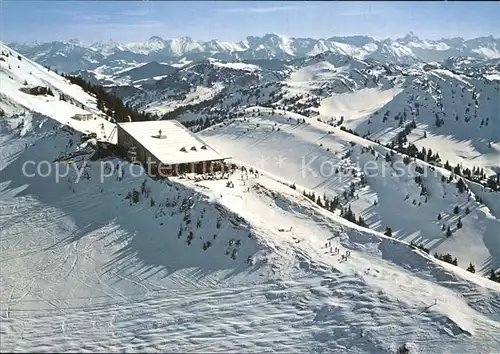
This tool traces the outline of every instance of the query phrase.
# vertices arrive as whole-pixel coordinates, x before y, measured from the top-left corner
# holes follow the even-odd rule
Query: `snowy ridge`
[[[73,85],[59,75],[39,65],[0,43],[0,87],[2,88],[0,105],[0,109],[9,114],[23,114],[27,111],[37,112],[60,122],[82,132],[96,132],[99,139],[116,143],[116,135],[111,135],[115,126],[105,115],[96,108],[96,99],[85,92],[77,85]],[[53,95],[35,95],[22,91],[40,87],[51,89]],[[81,121],[71,118],[76,114],[93,114],[95,119],[87,121]]]
[[[390,142],[404,127],[397,121],[402,118],[404,122],[415,120],[418,126],[408,135],[408,141],[415,144],[419,149],[423,147],[439,152],[443,161],[447,160],[454,165],[458,163],[471,169],[475,166],[486,168],[488,175],[499,172],[498,156],[500,155],[500,122],[499,115],[500,85],[496,82],[487,80],[483,77],[460,75],[445,69],[437,68],[420,73],[398,89],[398,94],[383,104],[375,112],[371,111],[359,117],[360,108],[368,109],[368,101],[361,94],[363,90],[352,93],[341,99],[337,96],[323,100],[319,112],[322,117],[346,116],[345,126],[356,131],[363,136],[367,134],[374,140],[379,140],[384,144]],[[351,101],[355,101],[360,98],[357,102],[364,107],[346,107],[342,104]],[[438,127],[436,122],[438,118],[441,122]]]
[[[448,172],[431,171],[429,165],[424,164],[423,184],[417,183],[415,177],[421,174],[415,171],[415,165],[406,166],[402,175],[392,165],[397,161],[403,165],[401,157],[394,156],[390,164],[384,159],[390,149],[350,134],[335,127],[295,114],[258,107],[248,108],[244,117],[232,119],[227,123],[204,130],[200,133],[205,141],[224,153],[230,151],[235,160],[266,171],[276,178],[285,180],[296,185],[299,190],[312,190],[318,195],[337,196],[344,200],[345,193],[355,186],[355,198],[347,198],[343,203],[350,206],[356,215],[361,215],[369,227],[381,232],[390,226],[397,238],[423,244],[433,252],[444,253],[448,252],[458,257],[460,266],[466,268],[470,262],[476,265],[476,271],[486,274],[492,269],[500,268],[500,238],[496,231],[500,226],[499,214],[492,214],[487,207],[476,202],[474,193],[459,193],[455,184],[441,183],[442,176],[449,176]],[[460,207],[463,227],[459,229],[454,228],[459,218],[452,212],[455,205]],[[366,173],[365,167],[369,165],[372,173],[368,175],[366,184],[360,184],[360,177]],[[494,210],[498,202],[498,193],[490,192],[491,205]],[[447,237],[442,229],[443,225],[453,226],[453,237]],[[422,185],[427,191],[428,197],[421,196]],[[471,214],[462,215],[466,207]],[[438,213],[442,217],[441,221],[435,220]],[[374,149],[373,153],[368,152],[367,148]]]
[[[466,56],[484,59],[500,59],[500,46],[499,39],[491,36],[466,40],[459,38],[435,40],[420,39],[412,34],[396,39],[377,40],[364,36],[335,37],[318,39],[310,38],[296,38],[275,34],[267,34],[261,37],[251,35],[244,40],[236,43],[225,42],[217,40],[200,41],[187,37],[172,39],[165,39],[155,36],[142,43],[116,43],[112,41],[87,45],[78,41],[23,44],[11,43],[10,45],[24,54],[37,60],[43,64],[65,71],[72,71],[80,69],[93,69],[117,58],[147,62],[155,60],[172,64],[183,58],[196,61],[211,57],[231,61],[266,59],[289,59],[305,57],[329,51],[362,59],[373,59],[408,64],[418,62],[441,61],[452,56]]]
[[[217,91],[199,80],[191,80],[185,88],[174,87],[175,80],[165,80],[161,83],[168,95],[176,94],[175,101],[158,91],[145,88],[140,93],[128,98],[130,102],[147,110],[153,105],[156,112],[165,112],[184,106],[175,117],[183,121],[209,118],[213,121],[221,117],[235,116],[244,106],[259,105],[284,109],[310,117],[318,117],[324,121],[342,125],[374,140],[379,140],[384,144],[394,141],[410,122],[415,121],[416,126],[407,136],[407,140],[419,148],[425,147],[439,153],[443,164],[447,159],[453,166],[458,163],[468,168],[483,168],[487,176],[498,173],[499,140],[499,116],[500,86],[494,78],[500,72],[497,63],[482,62],[469,65],[465,59],[454,59],[442,64],[425,64],[408,67],[372,61],[363,61],[332,53],[323,53],[311,58],[298,60],[274,69],[263,69],[267,64],[261,63],[261,77],[245,81],[240,85],[229,85],[234,81],[248,75],[245,71],[231,71],[215,80],[215,87],[225,87],[224,95],[217,98]],[[196,77],[198,65],[183,69],[183,77]],[[202,95],[198,101],[191,100],[192,92],[214,92],[209,95]],[[210,68],[211,77],[217,77],[218,69]],[[192,104],[206,101],[204,105],[192,108]],[[187,97],[184,102],[176,97]]]
[[[241,63],[222,63],[215,60],[210,60],[210,62],[217,66],[230,68],[233,69],[237,70],[254,71],[258,71],[262,69],[258,66],[249,64]]]
[[[268,82],[280,79],[283,75],[281,73],[270,70],[266,70],[256,65],[240,63],[231,63],[212,60],[209,60],[188,65],[169,75],[159,80],[149,87],[144,87],[135,94],[125,99],[134,106],[153,113],[164,114],[183,106],[200,104],[204,102],[214,100],[224,92],[229,92],[263,82]]]

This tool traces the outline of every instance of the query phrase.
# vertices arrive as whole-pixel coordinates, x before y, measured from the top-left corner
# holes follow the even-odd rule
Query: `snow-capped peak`
[[[472,39],[465,41],[461,38],[434,40],[421,39],[411,32],[402,38],[378,40],[365,36],[331,37],[327,39],[297,38],[271,33],[260,36],[249,36],[244,40],[236,43],[218,40],[198,41],[189,37],[183,37],[175,39],[164,39],[158,36],[153,36],[144,42],[120,44],[110,41],[87,46],[76,40],[35,44],[12,45],[13,47],[45,64],[53,66],[50,59],[63,51],[71,58],[71,51],[87,50],[94,53],[87,56],[87,66],[83,65],[80,69],[85,69],[97,62],[103,65],[112,54],[118,54],[123,58],[137,54],[144,56],[144,61],[148,62],[148,56],[154,56],[154,60],[168,62],[184,56],[191,61],[198,61],[210,56],[231,60],[291,59],[313,56],[322,52],[330,51],[348,55],[361,59],[374,59],[406,64],[418,62],[441,61],[451,56],[465,56],[483,59],[500,58],[500,39],[490,36]],[[74,68],[75,63],[67,60],[67,64],[58,62],[57,67],[62,70],[67,66]],[[80,53],[74,57],[83,57]]]

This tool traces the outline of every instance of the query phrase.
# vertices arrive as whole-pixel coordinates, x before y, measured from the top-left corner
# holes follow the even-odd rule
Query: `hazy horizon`
[[[119,41],[109,38],[93,42],[83,41],[76,37],[63,40],[49,40],[45,41],[37,40],[20,42],[22,41],[7,41],[6,43],[30,44],[37,43],[59,42],[66,42],[77,41],[85,45],[90,45],[98,43],[115,42],[119,44],[145,42],[154,37],[158,37],[166,41],[175,39],[188,38],[196,41],[203,42],[213,40],[224,41],[218,38],[214,38],[206,40],[202,40],[188,36],[172,37],[165,37],[155,34],[151,34],[150,38],[140,41]],[[443,39],[461,38],[459,37],[444,37],[436,39],[432,39],[416,35],[415,33],[410,32],[405,35],[391,38],[385,38],[375,37],[363,34],[354,34],[339,36],[320,37],[310,36],[306,37],[302,36],[288,36],[285,34],[278,33],[254,34],[250,34],[238,40],[224,42],[231,42],[236,43],[241,42],[247,39],[247,37],[262,37],[268,34],[273,34],[288,38],[300,39],[301,38],[309,38],[317,40],[323,39],[326,40],[330,38],[370,37],[379,41],[388,39],[393,40],[401,39],[407,35],[414,35],[422,40],[430,40],[437,41]],[[460,37],[465,40],[471,40],[477,38],[481,38],[492,37],[496,39],[500,39],[500,36],[488,35],[476,37]]]

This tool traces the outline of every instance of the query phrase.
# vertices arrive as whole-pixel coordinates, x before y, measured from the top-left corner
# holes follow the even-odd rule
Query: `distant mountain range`
[[[311,56],[326,52],[330,52],[349,56],[359,59],[369,59],[400,64],[411,64],[419,62],[440,62],[450,57],[466,57],[478,59],[493,59],[500,58],[500,39],[492,36],[471,39],[455,38],[436,40],[424,40],[410,33],[402,38],[378,40],[367,36],[332,37],[327,39],[301,38],[287,37],[275,34],[267,34],[261,37],[251,35],[242,41],[235,43],[216,40],[198,41],[188,37],[167,40],[157,36],[151,37],[148,41],[139,43],[120,43],[109,41],[87,45],[78,40],[28,43],[9,43],[9,46],[41,64],[66,72],[81,70],[90,70],[105,66],[115,73],[120,68],[129,69],[140,63],[155,62],[177,66],[210,58],[227,61],[258,60],[268,60],[272,59],[287,60]]]

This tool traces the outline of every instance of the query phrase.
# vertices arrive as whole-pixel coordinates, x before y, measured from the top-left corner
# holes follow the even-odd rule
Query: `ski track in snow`
[[[458,328],[481,333],[478,328],[494,329],[499,324],[482,312],[488,301],[483,298],[475,310],[468,307],[453,290],[440,289],[437,294],[427,291],[435,285],[425,280],[414,280],[400,291],[389,290],[396,284],[408,283],[414,277],[399,275],[400,270],[363,250],[358,250],[345,234],[346,229],[300,198],[285,194],[288,188],[263,176],[258,179],[250,179],[251,192],[246,194],[235,173],[235,190],[226,189],[224,181],[197,182],[179,181],[208,195],[234,212],[245,216],[261,235],[268,235],[262,241],[275,251],[275,276],[265,276],[265,267],[250,268],[247,276],[226,282],[207,276],[200,278],[190,270],[175,272],[162,279],[141,276],[142,272],[126,275],[118,271],[110,275],[103,265],[124,244],[119,242],[121,236],[120,221],[128,217],[128,203],[119,207],[126,215],[92,232],[84,226],[82,237],[66,245],[60,239],[76,235],[70,219],[86,213],[97,214],[113,208],[113,203],[108,207],[93,201],[92,184],[77,185],[78,192],[65,198],[47,198],[46,203],[55,202],[50,208],[29,196],[2,199],[0,205],[6,227],[1,234],[3,255],[2,278],[17,279],[3,282],[2,295],[11,283],[12,288],[7,299],[2,296],[1,310],[9,313],[2,325],[2,350],[24,351],[35,347],[42,351],[103,351],[180,350],[199,351],[276,350],[362,352],[385,352],[388,343],[396,344],[407,341],[431,351],[444,344],[439,341],[433,342],[431,338],[444,335],[450,348],[465,345],[462,340],[449,338],[464,336]],[[440,313],[424,311],[436,296],[447,308],[447,298],[460,303],[471,316],[478,317],[479,325],[458,324],[453,320],[442,321]],[[352,259],[342,264],[321,246],[329,239],[343,251],[347,248],[352,249]],[[128,188],[132,181],[128,179],[114,188],[114,180],[104,187],[112,195]],[[417,321],[426,332],[393,325],[401,321],[400,317],[407,317],[408,325]],[[278,232],[269,225],[294,225],[290,235]],[[47,181],[55,193],[68,194],[66,185],[59,186]],[[20,239],[31,244],[27,250],[8,246],[12,243],[18,243]],[[76,214],[65,214],[67,208],[78,210]],[[245,210],[263,210],[249,215]],[[272,196],[275,190],[282,194],[277,198]],[[330,236],[343,235],[341,240]],[[89,345],[88,337],[96,344]],[[115,204],[124,204],[117,198]],[[412,252],[404,245],[406,253]],[[469,346],[482,344],[470,342]]]

